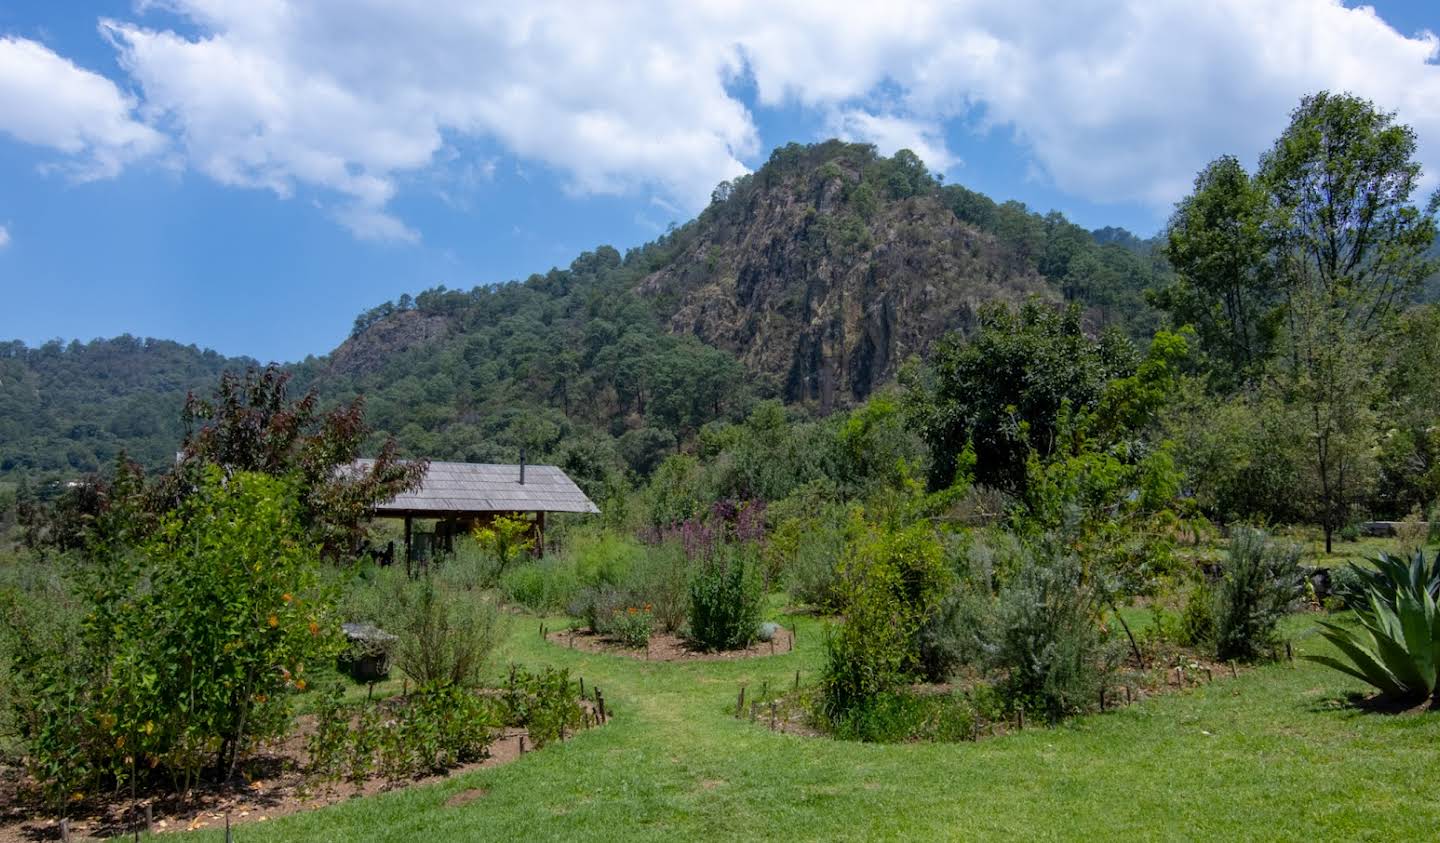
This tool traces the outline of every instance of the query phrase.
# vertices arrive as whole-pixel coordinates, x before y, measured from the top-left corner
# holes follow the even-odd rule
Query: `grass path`
[[[1069,724],[975,743],[885,746],[856,744],[778,734],[728,715],[739,683],[788,685],[797,669],[812,682],[822,658],[819,622],[801,617],[796,652],[738,662],[658,663],[573,651],[539,640],[536,620],[517,620],[500,660],[566,666],[602,688],[615,713],[611,723],[508,765],[235,830],[237,842],[304,840],[360,841],[557,839],[612,840],[677,839],[935,839],[1350,840],[1433,839],[1440,819],[1440,715],[1383,716],[1357,713],[1336,700],[1359,685],[1309,663],[1272,666],[1110,714],[1081,718]],[[480,787],[488,793],[457,808],[444,805],[450,795]],[[1296,645],[1301,653],[1327,646],[1310,635]]]

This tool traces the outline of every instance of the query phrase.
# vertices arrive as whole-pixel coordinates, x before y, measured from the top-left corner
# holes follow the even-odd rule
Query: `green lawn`
[[[778,734],[728,716],[739,683],[777,685],[813,679],[822,654],[820,622],[800,617],[800,645],[794,653],[736,663],[661,664],[571,651],[540,641],[535,620],[517,619],[501,657],[524,663],[566,665],[602,688],[615,714],[611,724],[499,768],[237,829],[236,841],[336,840],[667,839],[925,839],[1430,839],[1440,825],[1440,715],[1375,716],[1346,709],[1336,699],[1360,686],[1308,662],[1273,666],[1111,714],[1086,717],[1064,726],[974,743],[943,745],[861,745]],[[443,803],[458,790],[486,787],[488,795],[452,809]],[[1299,628],[1299,653],[1326,646]]]

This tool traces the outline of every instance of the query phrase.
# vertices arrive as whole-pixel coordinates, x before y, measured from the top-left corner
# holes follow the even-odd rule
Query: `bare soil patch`
[[[782,654],[792,651],[794,644],[794,631],[781,627],[770,642],[757,642],[746,649],[723,651],[707,651],[695,648],[684,638],[671,634],[657,634],[652,636],[645,648],[632,647],[613,637],[578,629],[547,632],[546,639],[554,645],[587,652],[622,655],[641,660],[665,662],[684,661],[724,661]]]

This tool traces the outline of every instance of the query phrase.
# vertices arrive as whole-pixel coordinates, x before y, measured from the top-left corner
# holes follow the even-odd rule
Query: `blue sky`
[[[90,2],[11,1],[0,6],[0,336],[28,342],[129,334],[170,338],[264,359],[291,360],[331,350],[367,306],[438,284],[463,288],[539,273],[597,245],[636,246],[697,212],[714,183],[760,165],[775,146],[836,136],[916,150],[949,181],[1067,215],[1090,228],[1110,224],[1154,234],[1203,162],[1226,151],[1253,162],[1303,93],[1324,88],[1354,90],[1397,112],[1420,133],[1427,172],[1440,174],[1439,6],[1432,0],[1385,0],[1369,10],[1324,0],[1229,0],[1207,4],[1158,0],[1085,0],[1061,12],[1038,0],[1006,3],[900,1],[875,7],[734,2],[720,8],[552,3],[484,5],[436,0],[409,12],[381,0]]]

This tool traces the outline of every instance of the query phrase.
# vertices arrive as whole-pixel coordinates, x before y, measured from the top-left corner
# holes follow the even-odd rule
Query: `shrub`
[[[159,519],[154,535],[137,548],[100,548],[74,572],[86,617],[77,628],[49,629],[12,607],[10,634],[23,646],[12,651],[21,738],[33,773],[58,796],[123,781],[132,766],[167,771],[187,791],[207,766],[231,775],[240,757],[257,742],[283,733],[288,725],[288,695],[307,684],[306,667],[336,655],[340,643],[330,595],[320,582],[315,549],[307,544],[293,485],[264,475],[238,472],[226,477],[213,467],[177,509]]]
[[[1346,660],[1323,656],[1306,656],[1371,684],[1385,694],[1399,699],[1416,700],[1435,695],[1440,688],[1440,614],[1435,599],[1440,583],[1435,566],[1427,565],[1423,551],[1416,551],[1409,565],[1399,558],[1383,555],[1375,561],[1375,572],[1354,569],[1355,578],[1364,583],[1366,602],[1355,609],[1361,628],[1357,630],[1322,621],[1322,634],[1338,648]]]
[[[538,673],[532,673],[512,665],[509,678],[501,697],[505,719],[510,726],[526,727],[532,744],[538,748],[561,737],[564,732],[574,732],[583,722],[583,711],[578,700],[578,690],[567,669],[546,668]]]
[[[823,712],[832,721],[842,720],[850,710],[867,704],[867,700],[892,691],[913,677],[919,669],[918,635],[923,624],[934,613],[949,585],[951,575],[944,563],[941,546],[931,530],[921,523],[901,529],[887,527],[865,528],[848,553],[841,573],[840,608],[846,620],[827,640],[827,660],[822,680]]]
[[[1298,566],[1300,551],[1296,545],[1271,541],[1265,532],[1246,528],[1238,528],[1232,532],[1228,556],[1216,594],[1215,635],[1217,657],[1224,660],[1252,661],[1271,651],[1276,643],[1276,630],[1281,619],[1290,612],[1300,596],[1303,576]]]
[[[392,661],[415,685],[472,687],[478,683],[480,674],[501,635],[500,613],[492,603],[473,594],[451,591],[428,575],[417,581],[398,581],[392,591],[386,629],[399,637]]]
[[[634,562],[624,584],[633,604],[648,606],[654,621],[667,632],[675,633],[685,624],[690,612],[690,590],[691,565],[677,542],[665,542],[650,548]]]
[[[534,523],[524,518],[514,518],[499,516],[486,525],[474,528],[473,537],[481,552],[493,560],[496,566],[497,577],[502,576],[509,567],[529,555],[534,546],[532,535]]]
[[[945,596],[935,613],[921,627],[918,637],[918,660],[922,675],[929,681],[940,682],[947,680],[961,667],[983,663],[986,653],[986,640],[993,613],[993,601],[987,589],[983,592],[967,584]]]
[[[1216,596],[1208,581],[1203,576],[1198,578],[1187,595],[1186,602],[1181,616],[1178,635],[1180,643],[1187,646],[1213,648],[1216,639],[1215,608]]]
[[[1092,588],[1085,581],[1079,561],[1067,554],[1046,558],[1035,556],[1000,593],[993,666],[1008,674],[1000,687],[1007,700],[1054,721],[1086,710],[1097,698],[1103,678],[1115,664],[1115,650],[1097,626],[1100,604]]]
[[[696,644],[707,650],[727,650],[747,647],[755,640],[762,611],[763,586],[755,554],[746,545],[722,545],[709,557],[700,561],[690,585],[690,636]]]
[[[500,578],[500,588],[507,602],[520,605],[539,614],[565,611],[580,590],[580,583],[574,564],[569,560],[550,557],[531,564],[518,565],[505,572]]]
[[[822,609],[834,609],[838,603],[839,567],[845,553],[847,521],[844,510],[833,506],[813,518],[797,519],[793,527],[795,533],[792,551],[784,564],[789,591],[798,602]]]
[[[613,612],[604,631],[618,639],[627,646],[637,648],[647,646],[654,629],[654,616],[649,605],[639,606],[632,605]]]

